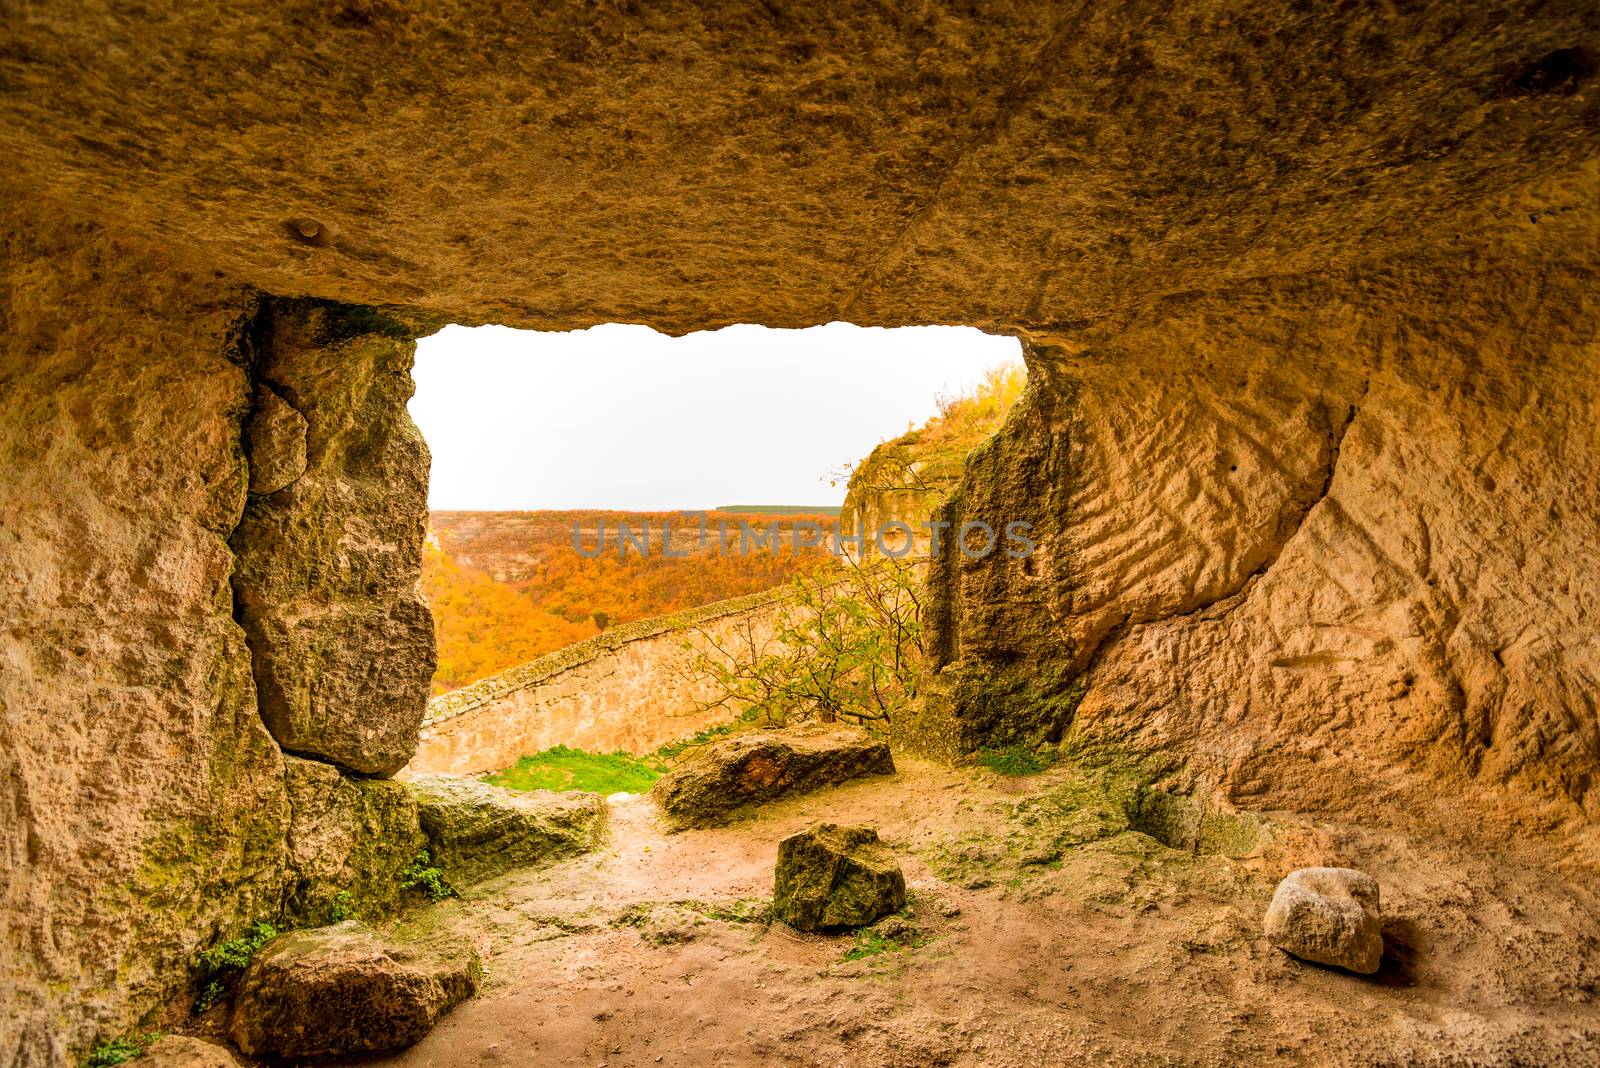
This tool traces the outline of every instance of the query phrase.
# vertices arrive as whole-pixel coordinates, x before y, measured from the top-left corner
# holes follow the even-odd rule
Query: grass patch
[[[523,757],[510,767],[486,777],[490,784],[518,790],[585,791],[606,794],[621,792],[634,793],[648,792],[662,772],[650,763],[622,752],[599,754],[559,745],[535,755]]]
[[[687,738],[661,746],[653,756],[664,760],[674,760],[690,749],[702,746],[732,733],[740,724],[726,723],[706,728]]]
[[[1029,776],[1041,773],[1051,766],[1055,759],[1053,754],[1040,753],[1026,747],[1013,745],[999,748],[980,750],[976,757],[977,762],[990,770],[1003,775],[1015,777]]]

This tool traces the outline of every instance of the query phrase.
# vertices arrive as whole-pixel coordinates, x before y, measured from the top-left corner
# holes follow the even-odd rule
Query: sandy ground
[[[613,798],[614,838],[608,850],[540,871],[513,873],[408,921],[410,935],[452,931],[474,939],[488,969],[485,987],[414,1048],[383,1063],[411,1066],[936,1065],[1344,1063],[1351,1064],[1600,1064],[1600,916],[1595,889],[1523,845],[1492,855],[1399,833],[1271,817],[1269,834],[1243,857],[1192,854],[1132,831],[1055,852],[1038,847],[1058,831],[1066,809],[1049,803],[1070,781],[1064,769],[1025,779],[903,761],[901,773],[788,802],[732,827],[666,836],[645,798]],[[806,936],[761,920],[779,838],[818,820],[871,823],[902,856],[913,900],[893,948],[847,961],[855,936]],[[1382,884],[1387,956],[1378,976],[1360,977],[1294,960],[1263,941],[1259,922],[1278,877],[1294,865],[1353,863]]]

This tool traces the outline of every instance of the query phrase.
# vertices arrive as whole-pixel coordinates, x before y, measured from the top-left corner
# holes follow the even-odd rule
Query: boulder
[[[1264,920],[1265,935],[1272,944],[1297,957],[1366,974],[1378,971],[1383,951],[1378,883],[1370,876],[1355,869],[1318,867],[1294,870],[1279,883]]]
[[[814,724],[792,728],[743,733],[719,742],[658,780],[651,793],[674,830],[726,823],[742,809],[785,796],[804,793],[862,776],[893,773],[895,768],[888,744],[858,729]]]
[[[906,883],[896,858],[879,840],[876,831],[871,827],[821,824],[781,840],[775,869],[774,916],[801,931],[816,931],[864,926],[905,907]]]
[[[449,882],[459,888],[497,875],[514,868],[535,866],[592,851],[605,840],[609,814],[604,798],[595,793],[510,790],[461,776],[421,776],[408,782],[419,807],[420,821],[434,865],[440,868]]]
[[[287,919],[297,926],[314,925],[351,917],[371,919],[391,911],[399,902],[403,872],[425,843],[416,802],[404,784],[393,780],[367,779],[346,775],[330,764],[287,756],[283,757],[289,804],[288,862],[296,877],[296,890],[287,904]]]
[[[411,1045],[423,1037],[446,1012],[473,993],[481,972],[476,954],[466,943],[426,947],[390,942],[355,920],[326,927],[292,932],[276,938],[256,954],[240,981],[229,1023],[229,1037],[249,1056],[338,1057],[398,1050]]]
[[[236,1068],[237,1062],[229,1051],[224,1047],[192,1037],[180,1035],[166,1035],[145,1050],[136,1061],[138,1068]]]

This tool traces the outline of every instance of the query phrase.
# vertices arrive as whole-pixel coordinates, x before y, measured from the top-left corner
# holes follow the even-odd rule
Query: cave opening
[[[822,573],[852,542],[840,511],[850,505],[853,476],[886,451],[911,456],[891,473],[919,472],[904,518],[912,522],[958,479],[963,454],[996,427],[1026,381],[1019,340],[964,327],[865,328],[837,322],[798,330],[742,325],[672,337],[643,327],[612,324],[563,333],[451,325],[418,341],[409,410],[432,453],[421,586],[433,616],[438,653],[427,720],[412,772],[495,773],[505,784],[636,788],[644,768],[585,762],[587,754],[620,751],[647,760],[727,716],[696,711],[703,694],[661,632],[669,620],[730,611],[725,628],[802,574]],[[633,684],[619,688],[605,664],[621,655],[635,665]],[[470,730],[458,719],[471,703]]]

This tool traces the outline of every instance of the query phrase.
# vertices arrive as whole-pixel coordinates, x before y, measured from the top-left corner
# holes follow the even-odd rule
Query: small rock
[[[882,938],[894,941],[907,941],[918,936],[919,932],[911,923],[900,917],[891,915],[875,925],[875,929]]]
[[[192,1037],[180,1035],[166,1035],[146,1049],[136,1062],[139,1068],[236,1068],[237,1063],[229,1051],[224,1047]]]
[[[601,795],[581,792],[514,791],[462,776],[422,776],[408,782],[419,807],[420,824],[428,840],[432,863],[441,869],[450,883],[460,888],[518,867],[533,866],[589,852],[605,841],[609,811]]]
[[[435,949],[389,942],[355,920],[326,927],[293,932],[277,937],[255,956],[241,979],[229,1024],[229,1037],[249,1056],[331,1057],[390,1051],[408,1047],[424,1036],[445,1013],[474,992],[480,973],[476,952],[464,944]]]
[[[1370,975],[1378,970],[1383,951],[1378,883],[1371,876],[1353,869],[1320,867],[1297,869],[1281,880],[1264,919],[1265,934],[1272,944],[1297,957]]]
[[[821,824],[780,841],[775,872],[774,915],[799,930],[812,931],[864,926],[903,908],[907,899],[904,877],[894,855],[879,842],[876,831],[870,827]]]
[[[651,794],[675,830],[728,823],[742,808],[840,783],[862,776],[893,773],[895,768],[888,744],[859,729],[818,724],[809,724],[781,730],[752,731],[721,741],[658,780]]]

